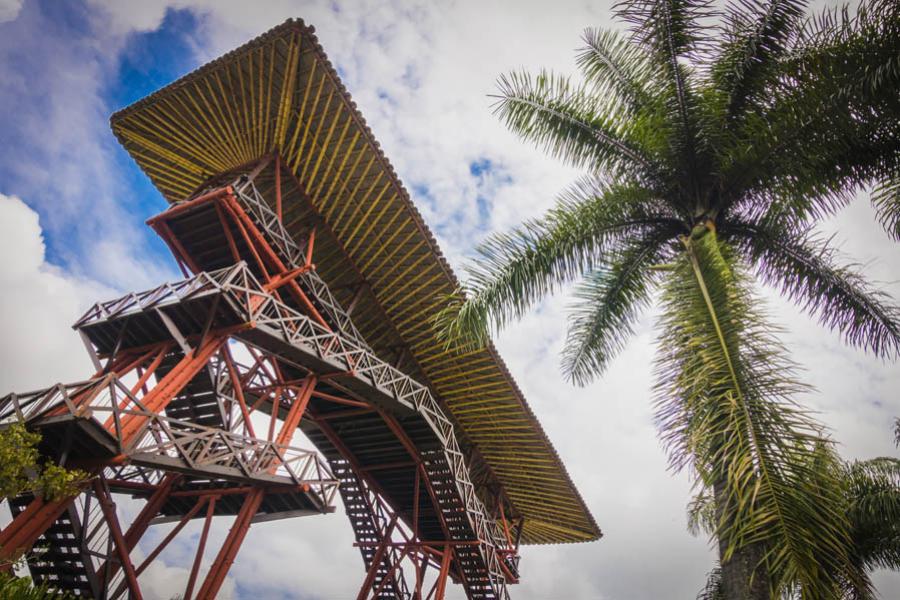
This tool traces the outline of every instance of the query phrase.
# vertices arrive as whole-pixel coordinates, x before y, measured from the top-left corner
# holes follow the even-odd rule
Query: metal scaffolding
[[[45,549],[30,567],[33,578],[83,596],[100,598],[141,597],[139,575],[191,519],[204,519],[204,529],[183,597],[215,598],[252,522],[329,513],[339,489],[367,571],[358,598],[443,598],[448,578],[463,585],[469,598],[508,598],[507,584],[517,582],[516,523],[490,513],[477,492],[452,422],[428,388],[376,356],[314,269],[315,226],[299,245],[285,230],[279,212],[281,197],[265,198],[253,183],[260,172],[279,163],[278,155],[265,157],[224,185],[201,191],[148,221],[172,249],[188,278],[93,305],[75,325],[97,369],[91,380],[0,398],[0,425],[18,421],[43,434],[42,448],[54,461],[90,471],[93,482],[79,496],[50,502],[30,497],[9,499],[13,520],[0,534],[0,557],[37,544]],[[213,516],[233,515],[235,522],[201,584],[198,571]],[[133,564],[130,554],[152,523],[177,522],[176,526],[140,565]],[[126,529],[120,524],[112,497],[124,493],[145,502],[143,510]],[[319,449],[305,450],[289,445],[298,427]],[[235,343],[245,347],[253,364],[242,364],[232,356]],[[427,590],[423,588],[429,568],[436,573]]]

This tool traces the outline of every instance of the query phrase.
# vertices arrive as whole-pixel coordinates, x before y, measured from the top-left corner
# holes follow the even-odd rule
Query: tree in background
[[[545,296],[577,280],[563,360],[564,372],[582,385],[602,373],[626,341],[639,314],[655,298],[662,305],[655,400],[659,428],[674,468],[692,471],[700,498],[710,498],[726,598],[765,598],[799,594],[806,598],[837,598],[850,589],[865,597],[872,586],[854,554],[843,467],[823,429],[793,398],[803,389],[752,288],[757,280],[775,287],[851,344],[888,359],[900,351],[900,312],[811,231],[817,222],[848,204],[858,192],[874,184],[879,218],[894,238],[900,235],[900,2],[866,0],[855,15],[836,10],[806,20],[804,3],[796,0],[741,0],[721,10],[699,0],[627,0],[615,9],[627,32],[587,30],[578,60],[583,82],[549,72],[509,74],[500,78],[496,112],[512,131],[586,173],[545,216],[483,242],[469,271],[468,287],[449,304],[436,323],[452,346],[485,344],[492,333],[521,316]]]
[[[14,423],[0,429],[0,499],[26,494],[38,495],[52,501],[61,498],[77,494],[80,486],[88,478],[87,474],[79,470],[71,470],[41,459],[38,448],[41,438],[39,433],[29,432],[22,423]],[[16,556],[15,562],[26,561],[28,557],[21,553]],[[0,563],[0,571],[11,566]]]
[[[30,580],[26,578],[17,578],[11,575],[4,573],[0,573],[0,598],[7,600],[68,600],[74,597],[68,594],[56,591],[46,585],[34,586]]]
[[[25,493],[42,496],[50,501],[77,494],[80,485],[88,476],[79,470],[70,470],[55,464],[41,461],[38,448],[41,438],[39,433],[29,432],[22,423],[14,423],[0,430],[0,498],[13,497]]]
[[[849,558],[856,567],[868,573],[877,568],[900,570],[900,459],[892,457],[879,457],[871,460],[844,462],[841,471],[841,480],[850,526],[850,537]],[[692,533],[697,534],[701,529],[711,534],[715,531],[714,508],[708,500],[698,496],[689,509],[689,522]],[[710,574],[704,587],[698,595],[696,600],[720,600],[725,598],[720,567],[716,567]],[[848,585],[842,592],[842,600],[856,600],[866,597],[866,592]],[[895,438],[896,445],[900,446],[900,438]]]

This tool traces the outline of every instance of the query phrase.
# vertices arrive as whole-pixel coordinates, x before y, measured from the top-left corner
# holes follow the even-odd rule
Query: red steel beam
[[[243,386],[229,348],[227,344],[224,345],[223,352],[226,366],[232,386],[242,414],[244,426],[250,437],[256,437],[243,391]]]
[[[222,197],[226,208],[239,223],[243,223],[242,231],[248,234],[258,243],[260,248],[275,267],[278,273],[284,273],[290,270],[284,263],[244,210],[233,194]],[[307,311],[317,322],[330,331],[332,329],[297,283],[292,280],[286,284]]]
[[[27,552],[42,533],[47,530],[68,507],[76,496],[70,496],[53,501],[45,501],[42,497],[37,497],[0,532],[0,562],[5,562],[24,551]],[[7,567],[12,567],[8,563]]]
[[[378,585],[373,592],[373,598],[377,599],[386,585],[392,581],[396,581],[394,575],[405,557],[409,555],[409,549],[404,548],[391,566],[387,573]]]
[[[232,254],[232,258],[236,264],[241,260],[240,255],[237,249],[236,243],[221,207],[221,204],[217,202],[215,205],[215,209],[220,223],[225,234],[228,245]]]
[[[395,512],[392,518],[382,537],[382,539],[373,557],[366,577],[357,596],[357,600],[366,600],[381,564],[388,546],[387,543],[396,525],[399,516]]]
[[[116,553],[119,559],[120,565],[125,574],[125,581],[129,590],[131,600],[142,600],[142,596],[134,567],[129,555],[116,513],[115,506],[105,488],[104,483],[100,478],[93,480],[93,487],[114,543]],[[110,582],[105,581],[104,585]]]
[[[216,503],[218,497],[211,497],[207,506],[207,511],[202,532],[200,538],[184,596],[184,600],[190,600],[197,577],[205,548]]]
[[[435,584],[435,600],[444,600],[447,580],[449,573],[451,554],[451,549],[449,546],[445,546],[444,552],[442,557],[441,566],[437,580]]]
[[[171,494],[171,490],[175,482],[182,476],[176,473],[167,473],[163,478],[155,492],[149,499],[124,536],[127,549],[130,551],[134,549],[140,539],[146,531],[149,526],[152,519],[157,515],[164,504]]]
[[[228,338],[227,334],[217,333],[209,336],[207,340],[202,347],[196,349],[186,356],[142,399],[142,403],[148,410],[158,414],[163,411],[176,394],[180,392],[207,363],[214,353],[224,345]],[[142,415],[127,415],[121,420],[120,433],[120,439],[122,446],[127,446],[133,441],[149,418]]]
[[[271,276],[262,257],[259,253],[253,238],[247,230],[245,225],[236,212],[244,210],[240,207],[236,209],[230,204],[226,202],[222,204],[228,213],[235,222],[243,238],[246,245],[256,261],[266,281],[270,280]],[[223,198],[233,198],[229,194]]]
[[[314,390],[312,395],[318,398],[332,402],[345,405],[372,410],[370,404],[356,400],[345,398],[316,390]]]
[[[309,375],[297,393],[293,403],[286,416],[283,422],[282,428],[276,440],[276,444],[286,445],[291,439],[305,411],[316,384],[317,379],[315,375]],[[278,413],[277,407],[273,407],[273,415]]]
[[[156,224],[185,212],[192,210],[198,206],[217,199],[223,196],[233,193],[233,188],[229,185],[214,190],[183,203],[178,204],[169,208],[163,212],[148,219],[145,223],[156,230]]]
[[[198,266],[175,235],[166,221],[160,221],[152,226],[167,244],[175,257],[186,265],[195,274],[201,272]]]
[[[197,595],[198,600],[211,600],[215,598],[222,584],[229,569],[233,562],[250,527],[252,518],[256,513],[264,496],[264,490],[255,488],[245,499],[240,511],[207,576]]]
[[[166,547],[196,514],[205,503],[213,501],[213,497],[207,496],[201,496],[190,510],[182,518],[178,523],[146,558],[136,570],[138,577]]]

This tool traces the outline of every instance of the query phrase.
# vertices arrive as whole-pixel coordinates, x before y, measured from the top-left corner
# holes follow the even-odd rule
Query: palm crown
[[[840,264],[830,246],[810,231],[815,222],[845,206],[859,191],[874,183],[878,217],[892,235],[900,239],[900,96],[900,8],[890,0],[875,0],[861,6],[855,16],[837,10],[808,21],[803,1],[743,0],[717,13],[698,0],[630,0],[617,6],[617,16],[628,25],[627,32],[588,30],[577,58],[582,82],[548,72],[501,76],[495,111],[513,132],[587,172],[547,214],[508,233],[496,234],[478,247],[465,293],[451,301],[437,323],[451,344],[481,343],[544,296],[577,281],[563,360],[565,374],[582,385],[601,372],[626,340],[639,313],[660,292],[662,309],[657,395],[658,421],[675,466],[692,466],[703,492],[715,496],[717,529],[723,561],[744,549],[755,547],[771,592],[826,596],[841,588],[869,589],[847,551],[850,535],[836,459],[819,426],[790,399],[799,386],[791,377],[792,367],[764,319],[750,285],[751,271],[856,345],[888,358],[900,352],[900,314],[884,295],[870,288],[859,274]]]

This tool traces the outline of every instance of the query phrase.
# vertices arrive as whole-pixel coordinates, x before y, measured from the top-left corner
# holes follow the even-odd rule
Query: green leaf
[[[611,359],[619,352],[632,332],[631,328],[641,309],[648,303],[655,273],[650,267],[663,258],[666,244],[679,233],[679,226],[670,224],[652,228],[635,240],[626,242],[604,254],[601,266],[590,273],[574,292],[579,302],[571,309],[568,334],[563,353],[563,370],[573,382],[584,385],[603,372]]]
[[[536,77],[526,73],[512,73],[499,77],[495,113],[513,132],[545,149],[553,156],[561,159],[574,166],[628,173],[643,178],[652,177],[656,170],[650,157],[631,134],[627,123],[615,118],[614,107],[594,96],[589,87],[582,85],[573,85],[569,79],[543,70]]]
[[[744,547],[765,547],[764,563],[773,595],[789,592],[799,585],[811,597],[831,597],[846,579],[867,585],[849,560],[850,528],[841,489],[837,458],[817,423],[796,405],[792,396],[803,388],[792,377],[793,368],[758,312],[759,302],[749,293],[747,277],[735,261],[733,249],[718,241],[714,232],[699,227],[695,235],[684,240],[686,251],[664,289],[662,327],[658,359],[657,419],[675,469],[691,465],[697,471],[701,490],[716,490],[716,534],[723,547],[723,564]]]
[[[796,233],[772,224],[755,224],[736,221],[723,228],[723,233],[730,237],[743,252],[748,262],[756,266],[756,271],[763,281],[774,287],[804,310],[819,317],[821,323],[831,329],[838,330],[849,344],[862,347],[882,357],[896,357],[900,351],[900,308],[892,303],[887,295],[872,289],[860,274],[849,267],[836,265],[836,253],[828,245],[805,232]]]
[[[610,184],[591,178],[586,178],[571,188],[551,211],[539,220],[530,221],[509,233],[493,235],[476,249],[477,257],[468,268],[469,276],[467,287],[437,316],[436,325],[448,344],[483,345],[492,332],[503,328],[509,321],[520,318],[535,302],[595,268],[606,251],[614,244],[634,238],[653,226],[678,227],[678,222],[664,208],[660,208],[653,195],[641,187]]]
[[[724,14],[725,27],[715,61],[711,66],[712,77],[718,89],[727,95],[726,120],[741,116],[747,107],[758,108],[760,101],[766,101],[766,88],[773,83],[773,79],[777,72],[777,61],[789,50],[791,41],[797,36],[807,2],[803,0],[739,0],[730,4]]]
[[[872,196],[872,202],[875,208],[878,219],[890,237],[896,241],[900,241],[900,169],[876,186]]]

